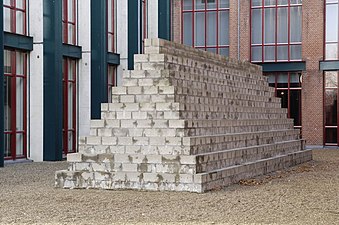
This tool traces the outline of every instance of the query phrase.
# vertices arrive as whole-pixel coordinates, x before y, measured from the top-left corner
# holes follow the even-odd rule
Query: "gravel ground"
[[[132,224],[143,223],[152,224],[166,223],[197,224],[205,223],[212,224],[339,224],[339,150],[315,150],[314,155],[314,161],[294,168],[254,179],[243,181],[239,184],[230,186],[224,190],[215,191],[203,194],[158,192],[120,191],[74,190],[54,189],[54,171],[67,168],[67,163],[36,163],[9,165],[4,168],[0,169],[0,224],[97,224],[128,223]]]

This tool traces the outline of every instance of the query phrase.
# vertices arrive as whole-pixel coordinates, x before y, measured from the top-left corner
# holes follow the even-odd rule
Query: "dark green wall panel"
[[[263,69],[263,72],[279,72],[298,71],[302,71],[306,70],[306,63],[304,62],[279,62],[275,63],[262,63],[257,65],[261,65]]]
[[[159,0],[158,3],[158,37],[163,39],[170,40],[171,40],[171,0]]]
[[[20,35],[12,33],[5,32],[4,35],[4,46],[10,48],[14,48],[19,50],[28,51],[32,51],[33,49],[33,38],[28,36]]]
[[[4,76],[3,72],[4,61],[3,56],[4,52],[3,37],[4,34],[3,29],[3,22],[1,19],[0,26],[0,167],[4,167],[4,147],[5,149],[4,142]],[[3,8],[4,7],[0,7],[0,18],[3,18]],[[3,0],[0,0],[0,5],[2,6],[3,4]]]
[[[58,1],[44,0],[43,3],[44,49],[44,114],[43,125],[44,129],[43,134],[44,134],[43,147],[43,159],[46,161],[51,161],[62,160],[62,128],[63,102],[62,98],[63,94],[62,89],[62,17],[62,2]]]
[[[140,25],[138,16],[139,14],[138,10],[139,0],[128,0],[128,69],[131,70],[134,68],[134,54],[138,53],[139,46],[138,27]]]
[[[107,95],[108,97],[107,86],[107,49],[106,45],[107,41],[106,26],[106,1],[91,0],[91,49],[92,53],[91,58],[91,119],[100,119],[101,115],[101,103],[108,101]]]

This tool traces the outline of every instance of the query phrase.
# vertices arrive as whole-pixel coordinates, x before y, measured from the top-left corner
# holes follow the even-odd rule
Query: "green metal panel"
[[[91,54],[91,117],[93,119],[100,119],[101,115],[101,103],[108,101],[107,82],[107,48],[106,17],[106,1],[91,0]]]
[[[171,40],[171,0],[158,0],[158,37],[163,39],[170,40]]]
[[[78,46],[71,45],[67,44],[63,44],[62,49],[62,55],[66,57],[68,57],[76,59],[81,59],[82,57],[82,47]]]
[[[110,64],[116,65],[120,65],[120,54],[111,53],[107,53],[107,63]]]
[[[335,61],[323,61],[319,62],[320,65],[319,66],[321,71],[335,71],[339,70],[339,61],[337,60]]]
[[[279,72],[298,71],[302,71],[306,70],[306,63],[304,62],[279,62],[275,63],[260,63],[257,65],[261,65],[263,69],[263,72]]]
[[[28,36],[20,35],[12,33],[4,32],[4,46],[9,48],[13,48],[25,51],[32,51],[33,49],[33,38]]]
[[[4,147],[5,149],[4,140],[4,73],[4,58],[3,60],[4,54],[3,35],[4,34],[3,29],[3,21],[1,21],[0,24],[0,167],[4,167]],[[3,7],[0,7],[0,18],[3,18]],[[0,6],[4,5],[3,4],[3,0],[0,0]]]
[[[62,160],[62,132],[63,110],[63,99],[62,76],[62,1],[58,0],[59,1],[43,0],[43,14],[44,48],[44,94],[44,113],[43,126],[44,128],[43,133],[44,137],[43,144],[43,159],[46,161],[51,161]]]
[[[134,68],[134,54],[138,53],[139,46],[138,45],[139,41],[138,30],[138,26],[140,25],[138,16],[139,14],[138,10],[139,2],[141,0],[128,0],[128,69],[131,70]]]

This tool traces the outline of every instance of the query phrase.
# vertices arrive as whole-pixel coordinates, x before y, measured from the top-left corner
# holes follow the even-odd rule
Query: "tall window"
[[[76,17],[77,13],[76,8],[77,4],[77,0],[62,0],[62,15],[63,35],[63,43],[74,45],[76,45]]]
[[[140,52],[143,52],[144,50],[144,40],[148,38],[148,9],[148,0],[141,0],[140,15],[140,22],[141,20],[140,27],[140,31],[141,47]]]
[[[326,7],[325,12],[326,10],[326,16],[325,21],[326,19],[326,23],[325,54],[325,60],[338,60],[338,8],[338,0],[326,0]]]
[[[115,10],[116,6],[115,4],[115,0],[107,0],[107,46],[108,52],[114,53],[115,51]]]
[[[301,91],[302,93],[301,83],[302,81],[301,72],[283,72],[281,73],[276,73],[266,74],[269,79],[269,85],[275,88],[276,96],[281,98],[282,108],[288,108],[288,118],[294,118],[294,128],[301,128]]]
[[[25,35],[27,34],[26,19],[26,11],[27,4],[26,0],[4,0],[3,4],[4,16],[4,31],[5,31],[18,34]]]
[[[116,66],[114,65],[110,65],[109,63],[108,68],[107,80],[108,94],[108,102],[111,103],[112,101],[112,87],[116,86]]]
[[[324,103],[325,125],[325,145],[337,145],[338,143],[338,115],[337,111],[338,107],[338,72],[336,71],[332,71],[330,72],[325,72],[325,86]]]
[[[64,109],[63,116],[63,153],[65,154],[72,153],[76,151],[76,60],[68,58],[64,58],[63,61],[63,111]]]
[[[182,3],[182,43],[199,49],[205,50],[227,56],[229,55],[229,0],[182,0],[181,5]]]
[[[251,0],[251,61],[254,62],[301,61],[302,57],[301,40],[302,42],[302,0]]]
[[[5,130],[4,134],[5,140],[5,158],[10,159],[25,158],[27,150],[26,142],[27,134],[26,122],[27,102],[27,85],[26,81],[27,73],[27,54],[17,51],[4,50],[4,99],[4,126]]]

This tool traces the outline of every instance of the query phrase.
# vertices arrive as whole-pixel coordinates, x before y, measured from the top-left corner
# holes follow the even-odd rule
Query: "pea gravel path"
[[[314,154],[314,161],[286,171],[280,171],[276,173],[251,180],[243,181],[241,185],[234,185],[223,190],[215,191],[204,194],[157,192],[119,191],[78,190],[65,190],[53,188],[54,182],[54,171],[67,168],[67,163],[36,163],[8,165],[0,170],[0,224],[111,224],[115,223],[146,224],[170,223],[201,224],[296,224],[339,224],[339,150],[316,150]]]

